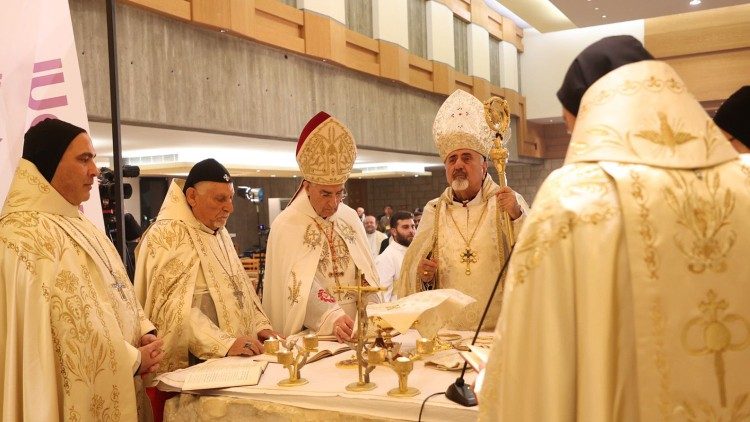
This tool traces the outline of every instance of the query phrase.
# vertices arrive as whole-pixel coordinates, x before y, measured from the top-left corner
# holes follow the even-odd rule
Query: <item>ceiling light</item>
[[[701,0],[692,0],[688,3],[692,6],[696,6],[701,4]]]
[[[595,10],[599,10],[599,7],[595,7]]]
[[[602,18],[606,19],[607,16],[606,15],[602,15]]]

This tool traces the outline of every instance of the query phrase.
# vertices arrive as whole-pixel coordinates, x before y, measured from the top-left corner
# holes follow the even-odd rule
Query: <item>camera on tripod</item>
[[[114,242],[116,230],[116,219],[114,209],[116,204],[115,191],[116,177],[113,170],[106,167],[100,168],[99,183],[99,190],[106,232],[108,236]],[[141,174],[138,166],[125,165],[122,169],[123,177],[137,177]],[[128,199],[132,196],[133,190],[131,185],[127,183],[123,183],[123,198]]]

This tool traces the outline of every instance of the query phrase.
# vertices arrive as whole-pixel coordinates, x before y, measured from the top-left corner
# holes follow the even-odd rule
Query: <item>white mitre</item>
[[[450,153],[458,149],[471,149],[487,157],[494,141],[495,134],[488,125],[485,118],[484,104],[472,95],[458,88],[446,100],[440,107],[433,124],[433,138],[441,158],[444,162]]]

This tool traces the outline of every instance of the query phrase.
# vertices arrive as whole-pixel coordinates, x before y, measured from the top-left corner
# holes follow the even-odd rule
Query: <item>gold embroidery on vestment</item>
[[[652,76],[643,80],[625,80],[620,85],[613,88],[603,89],[590,93],[585,104],[582,104],[578,116],[580,117],[587,112],[591,107],[601,105],[605,103],[619,95],[631,96],[636,94],[643,90],[654,92],[659,92],[666,89],[676,94],[684,92],[686,88],[684,84],[673,78],[662,79]]]
[[[322,234],[317,228],[314,224],[309,224],[306,229],[303,240],[303,245],[311,248],[312,249],[317,248],[320,244],[322,238]]]
[[[688,230],[675,234],[674,240],[678,248],[689,261],[688,268],[693,273],[700,274],[709,269],[715,272],[724,272],[727,268],[726,258],[735,243],[737,235],[731,227],[729,218],[735,207],[735,197],[730,189],[720,190],[721,183],[719,174],[710,170],[696,174],[696,180],[688,180],[682,172],[672,171],[668,172],[673,182],[674,188],[665,188],[663,192],[667,203],[677,216],[677,223]]]
[[[682,331],[682,345],[688,353],[694,356],[700,356],[714,354],[714,366],[718,387],[721,407],[726,407],[726,390],[724,352],[745,350],[750,344],[750,323],[740,315],[725,313],[730,304],[724,299],[718,300],[716,293],[709,289],[704,300],[699,303],[699,309],[703,316],[693,318],[686,323]],[[733,332],[745,334],[733,342]]]
[[[293,270],[291,273],[292,279],[292,283],[288,285],[289,294],[287,298],[290,303],[290,307],[297,303],[299,303],[300,297],[301,280],[298,279],[296,274]]]
[[[656,236],[654,227],[650,220],[651,215],[647,205],[647,199],[645,195],[646,190],[642,182],[641,175],[635,170],[631,170],[630,175],[633,181],[631,194],[633,198],[638,206],[639,226],[639,233],[643,241],[643,259],[649,272],[649,276],[653,282],[658,279],[658,261],[655,244],[655,240]]]

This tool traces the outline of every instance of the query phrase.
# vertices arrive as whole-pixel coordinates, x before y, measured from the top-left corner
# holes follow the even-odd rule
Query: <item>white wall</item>
[[[380,39],[397,44],[407,49],[409,48],[408,19],[408,10],[406,0],[373,0],[372,6],[373,12],[373,38]]]
[[[454,37],[453,30],[453,12],[446,6],[433,0],[428,0],[426,4],[427,34],[427,50],[428,59],[441,62],[449,65],[455,67]]]
[[[346,11],[345,0],[298,0],[297,4],[298,8],[312,11],[332,18],[343,24],[346,24]]]
[[[489,34],[487,30],[475,24],[471,23],[467,26],[468,60],[468,70],[470,76],[475,76],[490,80]]]
[[[615,35],[631,35],[643,42],[644,36],[644,20],[636,20],[627,22],[553,32],[542,34],[532,29],[524,30],[524,51],[521,55],[521,92],[527,99],[527,119],[553,118],[561,116],[561,106],[555,95],[561,84],[569,66],[578,54],[588,45],[605,37]]]
[[[500,41],[499,49],[500,61],[500,87],[509,88],[519,92],[519,56],[517,48],[512,44],[506,41]]]

